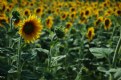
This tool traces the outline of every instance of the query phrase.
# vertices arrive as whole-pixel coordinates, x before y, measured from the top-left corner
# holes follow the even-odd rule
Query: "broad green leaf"
[[[117,78],[115,79],[120,78],[121,78],[121,68],[118,68],[115,74],[114,73],[114,78]]]
[[[109,48],[91,48],[89,49],[93,55],[97,58],[102,58],[106,57],[106,56],[111,54],[113,51],[113,49]]]

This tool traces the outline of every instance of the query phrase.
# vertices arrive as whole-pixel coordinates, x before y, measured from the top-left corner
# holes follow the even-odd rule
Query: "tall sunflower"
[[[95,35],[94,30],[93,26],[92,28],[91,26],[89,29],[88,27],[87,37],[89,41],[91,41]]]
[[[32,42],[33,43],[38,37],[39,39],[42,29],[42,25],[39,19],[34,15],[30,16],[28,17],[30,18],[23,20],[23,21],[20,26],[19,32],[20,36],[22,36],[24,39],[26,43],[28,43]]]

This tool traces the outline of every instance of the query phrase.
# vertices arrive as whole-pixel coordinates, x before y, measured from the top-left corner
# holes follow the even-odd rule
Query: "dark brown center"
[[[85,15],[88,15],[89,13],[88,9],[85,13]]]
[[[50,21],[50,19],[47,19],[47,23],[46,21],[47,25],[49,25]]]
[[[92,33],[93,32],[89,31],[88,36],[91,37]]]
[[[42,10],[40,9],[38,9],[37,8],[36,13],[38,13]]]
[[[28,11],[25,11],[25,15],[28,15]]]
[[[66,28],[70,28],[70,26],[72,25],[68,24],[67,23]]]
[[[32,22],[26,22],[24,25],[23,29],[24,33],[28,35],[32,33],[33,33],[34,29],[34,23]]]
[[[109,20],[107,18],[105,21],[105,25],[108,26],[109,26]]]
[[[62,18],[65,18],[66,16],[67,15],[63,14]]]
[[[121,15],[121,10],[119,10],[117,11],[118,15]]]

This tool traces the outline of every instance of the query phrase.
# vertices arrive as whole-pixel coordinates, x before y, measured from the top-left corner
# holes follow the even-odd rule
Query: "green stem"
[[[117,59],[116,59],[118,55],[118,52],[120,48],[121,44],[121,35],[117,44],[113,58],[113,63],[112,61],[113,67],[116,67],[116,63]]]
[[[12,17],[10,20],[10,27],[9,32],[13,31],[12,30],[13,25],[12,24]],[[11,37],[12,36],[7,37],[10,39],[8,39],[9,41],[9,47],[11,47],[12,42]]]
[[[52,56],[51,52],[52,46],[50,46],[50,49],[48,57],[48,64],[49,70],[51,73],[51,58]]]
[[[20,80],[21,76],[21,36],[18,44],[18,52],[17,65],[17,69],[18,73],[17,76],[17,80]]]

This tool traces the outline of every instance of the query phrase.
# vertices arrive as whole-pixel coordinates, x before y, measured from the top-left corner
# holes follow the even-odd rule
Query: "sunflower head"
[[[66,29],[70,29],[72,25],[72,23],[71,22],[67,22],[66,25]]]
[[[36,19],[38,18],[34,15],[30,16],[26,19],[22,21],[24,22],[21,22],[20,28],[19,31],[20,37],[21,35],[24,39],[26,43],[34,42],[38,37],[39,39],[42,29],[42,25],[39,19]]]
[[[15,27],[16,29],[19,25],[21,21],[20,19],[16,19],[14,22]]]
[[[67,18],[68,14],[67,12],[62,12],[61,15],[61,20],[65,20]]]
[[[25,9],[23,13],[24,16],[30,16],[31,12],[30,9]]]
[[[91,41],[95,35],[94,30],[93,26],[92,28],[91,26],[89,29],[88,27],[87,37],[89,41]]]
[[[83,24],[87,23],[87,18],[88,17],[84,16],[80,18],[82,19],[79,20],[79,24]]]
[[[98,18],[94,23],[94,24],[96,27],[100,25],[99,24],[103,21],[103,17],[101,16],[99,17]]]
[[[106,30],[110,29],[110,28],[112,24],[110,19],[109,18],[105,18],[104,23],[104,29]]]
[[[0,16],[0,26],[3,27],[4,26],[3,23],[8,23],[8,20],[6,16]]]
[[[80,11],[80,17],[83,17],[84,15],[84,11]]]
[[[43,7],[37,7],[39,8],[35,9],[34,13],[35,12],[36,15],[37,13],[37,16],[41,16],[43,13]]]
[[[8,2],[2,1],[4,2],[0,3],[0,12],[4,12],[5,11],[7,6],[6,7],[7,3]]]
[[[118,10],[115,10],[115,15],[117,16],[121,16],[121,10],[120,9],[116,9]]]
[[[85,11],[84,15],[87,17],[89,17],[91,14],[91,8],[87,8]]]
[[[73,13],[69,14],[70,19],[74,19],[78,16],[76,16],[76,12],[71,12]]]
[[[70,12],[75,12],[76,10],[76,8],[75,7],[71,7],[70,10]]]
[[[50,30],[53,24],[53,18],[54,17],[51,16],[47,17],[46,22],[47,29],[48,27]]]

